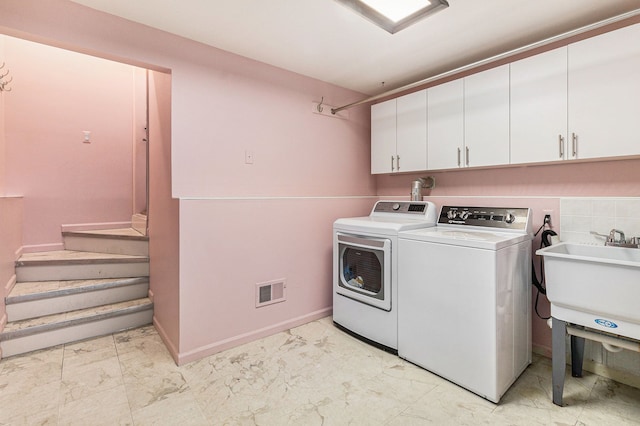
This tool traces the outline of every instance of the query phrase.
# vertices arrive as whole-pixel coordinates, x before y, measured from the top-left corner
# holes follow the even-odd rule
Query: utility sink
[[[640,300],[640,249],[570,243],[564,242],[538,250],[536,254],[543,256],[546,279],[547,297],[551,303],[551,315],[555,318],[571,323],[635,339],[640,339],[640,309],[638,308]]]

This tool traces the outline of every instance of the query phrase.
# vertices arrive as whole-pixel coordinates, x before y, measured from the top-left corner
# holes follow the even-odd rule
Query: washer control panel
[[[443,206],[438,220],[438,224],[464,225],[471,226],[504,229],[527,230],[529,221],[530,209],[526,208],[479,207]]]

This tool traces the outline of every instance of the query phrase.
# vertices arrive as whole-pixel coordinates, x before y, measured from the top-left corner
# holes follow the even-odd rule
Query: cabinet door
[[[632,155],[640,154],[640,23],[569,45],[568,56],[569,132],[576,135],[576,141],[569,144],[571,158],[587,158]]]
[[[377,104],[371,106],[371,174],[389,173],[395,171],[396,137],[396,99],[394,99]]]
[[[509,163],[509,65],[504,65],[499,67],[478,73],[464,78],[464,119],[465,165],[472,166],[505,165]]]
[[[427,125],[428,141],[427,148],[428,170],[456,168],[462,166],[462,157],[464,146],[464,90],[463,80],[460,79],[429,88],[427,99]]]
[[[427,91],[424,90],[397,98],[397,122],[396,165],[397,171],[403,172],[412,171],[427,170]]]
[[[511,164],[556,161],[566,159],[567,111],[567,46],[511,63],[510,73],[511,101],[511,115],[510,160]]]

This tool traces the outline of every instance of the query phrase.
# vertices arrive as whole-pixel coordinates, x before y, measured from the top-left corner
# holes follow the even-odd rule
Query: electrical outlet
[[[543,223],[547,225],[551,226],[551,215],[549,214],[545,214],[544,218],[544,222]]]

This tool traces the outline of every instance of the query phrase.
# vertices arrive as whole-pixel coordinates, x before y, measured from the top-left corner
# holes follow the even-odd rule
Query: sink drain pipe
[[[603,334],[593,331],[586,330],[568,323],[566,324],[567,334],[602,343],[603,347],[610,352],[619,352],[625,349],[637,352],[640,352],[640,341],[635,341],[626,339]],[[552,328],[551,317],[547,322],[548,326]]]

